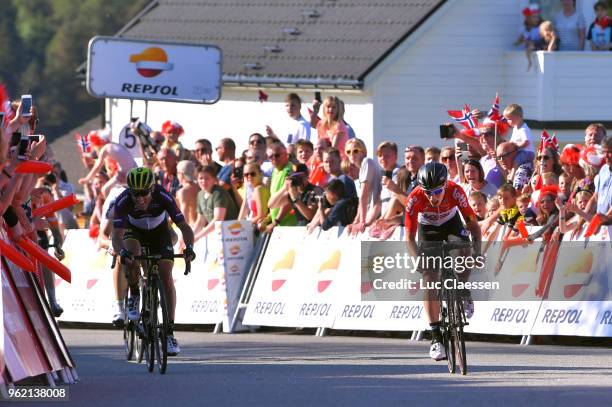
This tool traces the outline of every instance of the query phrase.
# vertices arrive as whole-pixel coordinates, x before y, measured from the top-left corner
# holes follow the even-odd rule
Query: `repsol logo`
[[[353,304],[351,305],[345,305],[341,317],[348,318],[358,318],[367,319],[373,317],[373,313],[375,309],[375,305],[361,305]]]
[[[491,321],[500,322],[526,323],[529,315],[529,310],[522,309],[504,308],[495,308],[491,317]]]
[[[612,311],[608,310],[604,312],[602,318],[599,323],[601,325],[605,324],[612,325]]]
[[[580,324],[580,318],[582,315],[582,310],[577,310],[571,309],[567,310],[563,309],[548,309],[544,314],[541,322],[545,323],[556,324],[561,324],[565,323],[570,324]]]
[[[218,312],[218,301],[196,300],[192,302],[191,309],[192,312],[200,313],[205,312]]]
[[[257,302],[253,311],[257,314],[272,315],[284,315],[285,303],[279,302]]]
[[[423,306],[419,305],[412,305],[410,306],[404,305],[400,306],[394,306],[391,311],[389,318],[394,319],[410,319],[415,320],[421,318],[423,309]]]
[[[154,85],[144,84],[126,83],[122,83],[121,91],[125,93],[144,94],[156,95],[157,94],[178,96],[177,87]]]
[[[331,308],[331,304],[325,303],[303,303],[299,313],[300,316],[329,316],[329,312]]]

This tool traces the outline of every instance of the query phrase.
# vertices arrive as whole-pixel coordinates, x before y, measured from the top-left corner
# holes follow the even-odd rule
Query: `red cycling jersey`
[[[433,207],[421,186],[416,187],[407,198],[405,222],[406,233],[415,236],[418,224],[440,226],[453,218],[459,210],[466,221],[476,217],[475,213],[468,203],[468,199],[463,189],[452,181],[448,181],[443,201],[438,207]]]

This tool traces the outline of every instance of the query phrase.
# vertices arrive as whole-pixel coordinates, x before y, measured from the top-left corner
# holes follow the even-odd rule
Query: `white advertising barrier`
[[[185,264],[182,259],[175,259],[173,277],[177,294],[176,314],[175,323],[180,324],[214,324],[223,322],[228,307],[234,309],[244,276],[252,250],[253,242],[253,231],[248,222],[219,222],[218,231],[197,242],[194,247],[196,258],[191,266],[191,274],[184,276]],[[113,319],[115,295],[111,266],[112,258],[105,250],[98,251],[94,241],[88,235],[88,230],[68,230],[64,245],[66,256],[63,263],[72,270],[72,285],[56,277],[56,295],[64,310],[61,321],[101,323],[108,323]],[[226,239],[222,241],[223,232]]]
[[[272,235],[258,275],[257,280],[246,311],[243,323],[247,325],[260,325],[298,327],[332,327],[338,306],[337,297],[344,288],[338,284],[341,271],[347,267],[346,263],[350,261],[352,267],[359,267],[359,257],[350,255],[350,242],[337,241],[333,245],[326,241],[307,236],[306,228],[296,227],[277,227]]]
[[[333,325],[333,329],[408,331],[428,329],[428,324],[422,301],[378,301],[372,284],[361,280],[369,281],[369,279],[362,279],[362,273],[367,273],[371,271],[362,269],[361,260],[361,240],[376,241],[366,233],[356,237],[349,236],[345,230],[338,239],[352,242],[353,246],[350,252],[352,257],[358,258],[359,265],[342,270],[340,285],[344,288],[339,294],[338,299],[340,306]],[[403,241],[404,228],[398,226],[389,241]],[[389,253],[368,253],[367,256],[374,256],[383,255]],[[409,295],[416,295],[416,293],[409,293]]]
[[[87,77],[87,90],[92,96],[102,98],[118,98],[144,100],[155,100],[212,104],[219,100],[221,89],[221,49],[215,46],[195,44],[183,44],[163,42],[150,42],[114,37],[97,36],[90,40],[88,50]]]
[[[238,305],[240,295],[253,254],[254,240],[253,224],[249,221],[230,221],[228,222],[217,222],[217,227],[220,228],[223,250],[223,262],[224,272],[223,285],[225,293],[224,298],[224,303],[222,315],[224,332],[230,332],[230,328],[232,324],[231,320],[235,314],[236,308]],[[243,329],[240,323],[236,329],[239,330]]]
[[[612,247],[611,243],[612,227],[602,227],[599,233],[588,238],[584,237],[585,227],[574,241],[576,243],[564,242],[559,254],[547,297],[551,300],[544,300],[531,334],[536,335],[562,335],[612,337]]]

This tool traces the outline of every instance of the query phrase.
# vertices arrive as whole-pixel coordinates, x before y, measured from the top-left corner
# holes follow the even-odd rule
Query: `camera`
[[[299,177],[290,177],[291,185],[293,187],[299,187],[302,183]]]
[[[443,124],[441,125],[440,126],[440,138],[443,139],[450,139],[454,138],[455,130],[455,129],[453,124]]]
[[[238,179],[242,179],[243,177],[243,167],[234,167],[233,170],[233,177]]]
[[[326,198],[324,194],[322,195],[315,195],[314,198],[317,204],[322,203],[325,208],[330,206],[330,205]]]
[[[391,179],[393,176],[393,171],[383,171],[383,176]]]

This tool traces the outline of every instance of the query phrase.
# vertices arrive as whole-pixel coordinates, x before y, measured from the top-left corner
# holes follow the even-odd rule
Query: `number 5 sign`
[[[122,129],[119,134],[119,138],[118,143],[126,147],[132,154],[135,159],[142,158],[142,150],[141,146],[140,141],[136,135],[135,135],[130,127],[130,124],[126,124]]]

